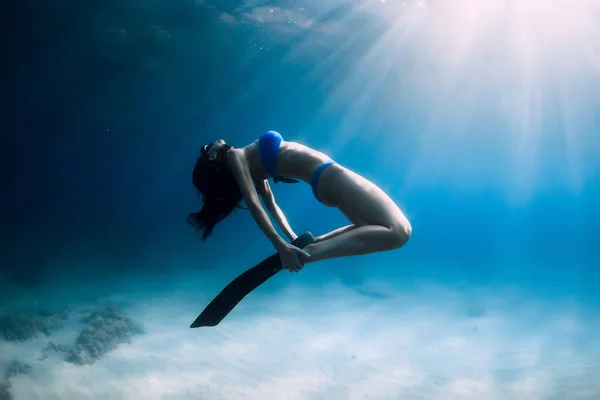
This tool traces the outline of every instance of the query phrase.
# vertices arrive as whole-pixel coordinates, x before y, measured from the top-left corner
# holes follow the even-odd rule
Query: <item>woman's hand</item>
[[[291,272],[297,272],[301,270],[304,266],[300,259],[306,259],[310,258],[310,254],[303,250],[289,243],[284,243],[278,250],[281,262],[282,268],[287,269]]]

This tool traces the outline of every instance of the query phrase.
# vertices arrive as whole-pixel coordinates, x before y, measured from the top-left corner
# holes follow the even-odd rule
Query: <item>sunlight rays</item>
[[[338,0],[323,3],[313,11],[315,21],[336,9],[336,18],[324,19],[306,32],[291,52],[290,59],[305,57],[319,48],[325,34],[336,43],[315,64],[313,76],[332,89],[323,113],[335,111],[343,115],[338,131],[331,137],[331,147],[338,151],[349,141],[369,141],[381,139],[388,143],[386,158],[398,157],[401,145],[407,139],[402,130],[410,113],[423,115],[416,143],[417,152],[409,175],[414,183],[428,176],[432,181],[440,179],[461,185],[493,179],[502,181],[509,196],[517,201],[525,201],[538,189],[558,186],[576,192],[581,191],[588,180],[594,177],[600,164],[600,134],[593,134],[596,111],[600,106],[600,3],[589,0],[574,1],[558,0],[436,0],[422,1],[366,0],[350,3]],[[355,55],[354,63],[348,67],[348,55],[352,50]],[[481,166],[485,160],[488,170],[483,174]]]
[[[442,186],[470,190],[492,189],[516,203],[525,203],[538,192],[557,190],[580,194],[600,174],[600,134],[596,134],[600,104],[600,2],[593,0],[330,0],[319,2],[303,0],[273,4],[262,0],[246,2],[223,20],[230,25],[255,25],[260,33],[256,48],[247,52],[249,57],[273,44],[290,48],[281,62],[304,66],[306,83],[315,86],[324,94],[325,103],[299,136],[323,134],[323,125],[328,126],[324,148],[335,157],[348,147],[372,146],[383,142],[378,167],[402,177],[402,190]],[[270,83],[273,66],[269,66],[248,87],[245,95],[257,95]]]

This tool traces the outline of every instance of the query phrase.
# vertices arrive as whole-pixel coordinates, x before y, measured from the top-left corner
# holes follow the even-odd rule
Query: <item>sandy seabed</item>
[[[213,293],[197,293],[193,279],[187,279],[185,287],[158,293],[125,291],[97,300],[95,304],[70,303],[67,316],[56,330],[22,341],[1,341],[0,365],[6,372],[0,399],[135,399],[291,399],[440,399],[537,399],[600,399],[600,317],[594,310],[584,309],[573,299],[540,300],[514,288],[461,290],[426,283],[401,292],[381,281],[371,281],[352,288],[333,282],[319,287],[295,284],[276,294],[253,293],[223,322],[215,328],[189,329],[189,325]],[[68,353],[89,323],[89,314],[108,305],[144,329],[119,340],[87,362],[68,362]]]

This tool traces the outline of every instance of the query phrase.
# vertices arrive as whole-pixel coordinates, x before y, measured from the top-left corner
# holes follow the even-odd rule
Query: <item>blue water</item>
[[[0,399],[587,399],[600,399],[600,273],[600,135],[600,6],[591,0],[576,3],[502,0],[275,1],[84,2],[28,0],[1,6],[3,68],[0,149]],[[191,183],[192,168],[201,146],[220,137],[240,148],[270,129],[317,149],[379,185],[399,204],[413,225],[413,236],[403,248],[391,252],[314,263],[297,274],[281,273],[251,294],[216,328],[188,329],[197,314],[230,280],[274,251],[246,210],[236,210],[205,243],[184,219],[201,205]],[[295,232],[321,234],[348,223],[342,214],[315,201],[308,185],[270,185]]]

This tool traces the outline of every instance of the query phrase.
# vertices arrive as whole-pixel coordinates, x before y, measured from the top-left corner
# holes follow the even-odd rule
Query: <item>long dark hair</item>
[[[190,213],[187,218],[187,222],[203,233],[202,239],[205,240],[212,232],[216,224],[228,216],[239,204],[243,197],[242,193],[231,171],[225,162],[227,153],[232,147],[227,145],[223,145],[215,159],[211,159],[207,152],[212,144],[203,147],[194,167],[193,172],[193,183],[202,199],[203,203],[201,210],[197,212]]]

